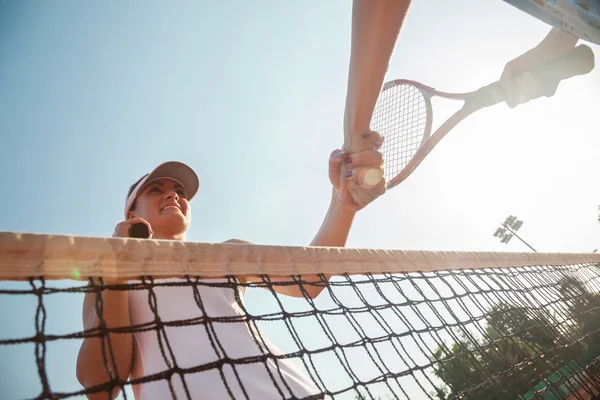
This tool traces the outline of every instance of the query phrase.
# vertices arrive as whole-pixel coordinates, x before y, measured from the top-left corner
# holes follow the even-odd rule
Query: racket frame
[[[481,108],[493,105],[503,101],[505,97],[503,88],[498,82],[481,88],[473,92],[461,93],[453,93],[440,91],[417,81],[402,79],[397,79],[385,83],[382,89],[382,93],[386,90],[402,85],[408,85],[417,89],[422,95],[425,102],[426,116],[425,129],[421,143],[416,153],[401,171],[387,182],[387,188],[390,189],[396,186],[409,177],[412,173],[447,133],[468,116]],[[432,97],[439,97],[454,100],[460,100],[464,101],[463,106],[451,116],[431,134],[433,123],[433,108],[431,102]]]
[[[383,85],[382,92],[395,86],[402,85],[411,85],[421,92],[426,103],[427,117],[426,131],[417,152],[402,170],[387,182],[387,188],[391,189],[407,179],[417,167],[446,134],[469,115],[483,108],[507,101],[507,91],[502,82],[497,81],[472,92],[462,93],[452,93],[440,91],[416,81],[399,79],[390,81]],[[559,83],[564,80],[580,75],[584,75],[592,71],[595,65],[594,54],[590,47],[585,45],[580,45],[567,52],[540,64],[529,71],[541,85],[537,97],[549,97],[553,96]],[[463,106],[450,117],[431,135],[431,127],[433,120],[433,110],[430,99],[435,96],[455,100],[464,100]]]

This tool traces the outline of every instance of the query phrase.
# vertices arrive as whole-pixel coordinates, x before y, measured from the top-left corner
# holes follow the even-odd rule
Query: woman
[[[116,367],[114,372],[110,354],[106,349],[108,364],[103,360],[101,338],[85,338],[82,344],[77,361],[77,378],[86,389],[106,384],[110,379],[107,367],[123,381],[163,373],[157,380],[132,386],[136,399],[167,399],[171,397],[201,399],[254,398],[263,400],[286,398],[321,398],[318,389],[286,359],[275,360],[268,357],[262,362],[230,365],[194,373],[168,375],[163,372],[201,366],[227,357],[233,359],[261,356],[267,353],[280,354],[279,350],[249,324],[241,320],[237,322],[211,324],[212,332],[203,324],[164,327],[164,337],[157,328],[142,332],[109,334]],[[243,287],[237,285],[203,286],[189,285],[155,286],[152,290],[157,302],[150,304],[148,290],[102,292],[103,318],[108,328],[123,327],[156,322],[157,315],[162,323],[206,317],[228,317],[243,316]],[[128,237],[132,225],[141,223],[147,226],[152,238],[185,241],[191,222],[191,202],[199,188],[198,178],[191,168],[179,162],[168,162],[161,165],[132,185],[127,196],[124,221],[116,226],[113,237]],[[351,155],[336,149],[329,158],[329,177],[333,187],[330,207],[320,229],[310,244],[316,246],[345,246],[355,213],[385,192],[385,180],[372,187],[362,181],[366,171],[376,169],[382,173],[382,155],[376,150],[364,151]],[[83,307],[83,323],[86,330],[98,327],[101,321],[96,314],[96,293],[87,293]],[[303,297],[299,286],[273,286],[278,293],[291,296]],[[372,148],[379,149],[382,137],[373,132],[362,139]],[[304,285],[311,298],[317,297],[323,287]],[[88,394],[88,399],[107,399],[105,390]],[[186,280],[164,279],[159,282],[182,283]],[[112,387],[112,399],[118,395],[120,387]],[[241,282],[252,281],[253,277],[237,277]],[[318,277],[302,276],[307,281],[318,281]],[[215,279],[201,281],[220,283],[228,281]]]

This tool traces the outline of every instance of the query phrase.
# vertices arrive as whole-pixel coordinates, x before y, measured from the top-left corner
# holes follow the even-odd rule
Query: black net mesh
[[[196,399],[203,398],[265,399],[286,398],[393,399],[566,399],[587,399],[600,391],[600,278],[598,264],[569,265],[415,273],[344,275],[320,279],[295,276],[284,279],[261,276],[250,281],[228,277],[221,279],[157,279],[149,276],[114,284],[100,279],[47,281],[42,278],[0,282],[1,325],[0,342],[0,399],[54,399],[75,397],[96,392],[97,398],[109,398],[108,392],[119,387],[121,397]],[[82,318],[82,305],[93,311]],[[297,288],[296,297],[286,295],[290,288]],[[315,289],[322,290],[314,299]]]

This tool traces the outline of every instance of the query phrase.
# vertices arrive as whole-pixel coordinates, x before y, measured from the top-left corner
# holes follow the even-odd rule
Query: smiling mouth
[[[160,210],[163,211],[170,209],[175,209],[181,211],[181,209],[177,206],[173,205],[169,205],[164,207]]]

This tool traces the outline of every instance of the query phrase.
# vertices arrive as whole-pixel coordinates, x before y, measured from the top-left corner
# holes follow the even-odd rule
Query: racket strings
[[[426,134],[428,117],[428,102],[420,90],[414,86],[406,84],[392,86],[382,91],[375,108],[371,123],[372,129],[380,133],[385,139],[381,151],[385,160],[385,177],[388,182],[402,171],[418,150],[422,143]]]

